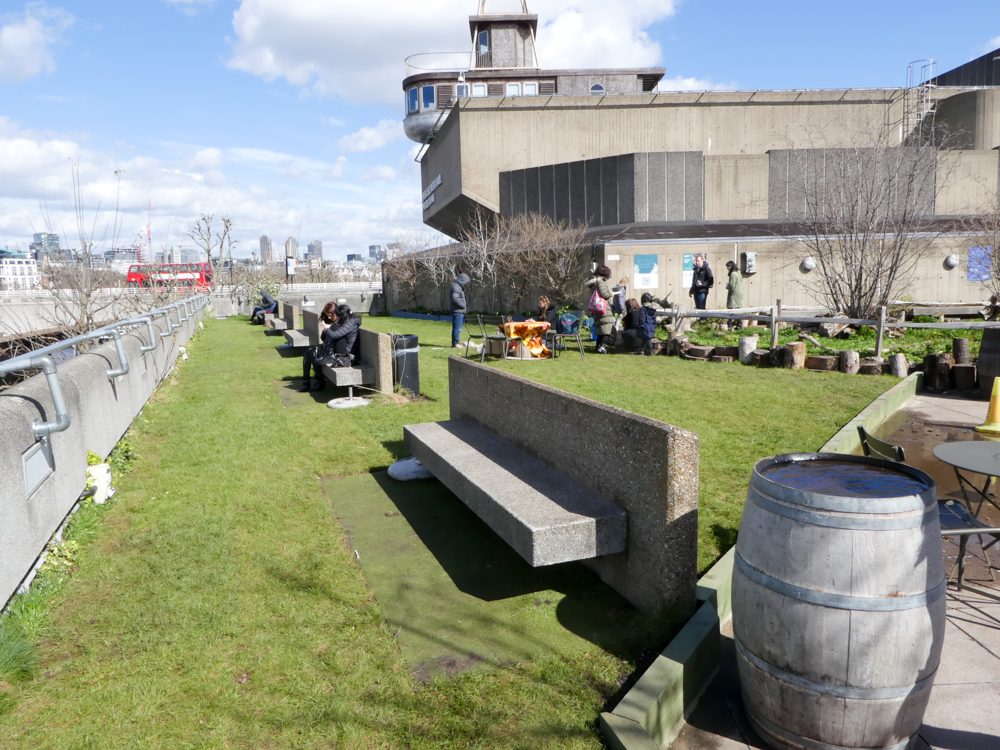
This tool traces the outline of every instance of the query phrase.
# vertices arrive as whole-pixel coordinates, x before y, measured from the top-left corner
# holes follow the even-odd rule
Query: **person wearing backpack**
[[[604,265],[599,265],[595,271],[595,277],[588,281],[586,285],[593,290],[588,310],[594,320],[594,332],[597,338],[597,354],[607,354],[606,343],[614,328],[615,319],[608,301],[612,298],[613,294],[608,284],[611,274],[610,269]]]

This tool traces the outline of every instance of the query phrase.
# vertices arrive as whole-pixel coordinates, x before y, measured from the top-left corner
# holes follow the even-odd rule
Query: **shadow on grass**
[[[738,532],[738,529],[724,526],[714,523],[711,527],[711,531],[716,541],[720,554],[720,556],[725,553],[736,544]]]

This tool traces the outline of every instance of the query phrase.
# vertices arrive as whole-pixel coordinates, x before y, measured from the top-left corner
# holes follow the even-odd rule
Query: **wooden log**
[[[887,748],[916,738],[930,694],[944,636],[947,597],[941,584],[945,573],[942,556],[922,553],[941,544],[932,489],[921,480],[904,491],[902,484],[916,472],[889,469],[883,496],[901,500],[873,515],[860,516],[858,524],[842,524],[844,513],[857,513],[859,499],[851,496],[851,464],[864,459],[845,455],[834,465],[813,461],[796,462],[815,466],[813,477],[805,467],[795,470],[793,488],[759,464],[751,479],[737,543],[732,585],[733,628],[737,662],[748,718],[772,747],[820,747]],[[920,523],[890,521],[921,517]]]
[[[651,350],[653,355],[667,355],[668,343],[669,342],[657,339],[653,339],[650,343]]]
[[[749,336],[744,336],[739,338],[738,355],[740,362],[744,364],[750,364],[750,359],[751,353],[757,348],[758,338],[757,334]]]
[[[969,364],[971,361],[969,345],[969,339],[965,338],[953,338],[952,341],[954,360],[955,364]]]
[[[820,355],[816,356],[807,356],[805,360],[805,368],[810,370],[823,371],[837,371],[839,366],[839,356],[827,355]]]
[[[715,347],[711,346],[692,345],[686,352],[687,358],[696,358],[707,359],[713,354]]]
[[[940,390],[938,382],[937,363],[937,356],[934,354],[929,354],[924,356],[923,365],[924,378],[923,381],[923,386],[925,390],[933,392]]]
[[[936,355],[936,366],[938,387],[942,390],[948,390],[954,388],[954,383],[953,368],[955,363],[954,356],[950,353],[941,353]]]
[[[953,376],[956,389],[962,391],[970,391],[976,389],[976,366],[972,364],[955,364],[952,369]]]
[[[783,347],[777,347],[770,350],[770,363],[772,367],[784,367],[786,353],[786,349]]]
[[[770,366],[771,362],[770,355],[770,350],[764,349],[755,349],[750,353],[749,363],[755,366],[759,366],[763,367]]]
[[[803,369],[805,365],[806,353],[806,343],[802,341],[790,342],[783,347],[785,349],[784,360],[784,367],[788,369]]]
[[[889,373],[889,364],[882,362],[865,361],[860,363],[859,368],[859,373],[865,375],[881,375]]]
[[[739,355],[739,346],[716,346],[713,353],[713,356],[727,356],[736,359]]]
[[[679,356],[683,351],[685,347],[690,345],[687,336],[675,333],[671,337],[668,342],[667,353],[668,355]]]
[[[713,354],[708,360],[712,362],[723,363],[729,363],[734,362],[734,356]]]
[[[898,353],[891,356],[889,360],[890,370],[890,374],[896,377],[906,377],[908,373],[908,364],[904,354]]]
[[[703,357],[691,356],[687,354],[684,354],[682,359],[694,361],[705,362],[709,361],[708,358]]]
[[[860,358],[858,352],[853,350],[843,350],[839,356],[839,363],[840,371],[849,374],[855,374],[859,371],[860,363]]]

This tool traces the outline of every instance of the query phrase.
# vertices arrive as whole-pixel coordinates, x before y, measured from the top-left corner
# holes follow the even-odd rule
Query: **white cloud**
[[[344,155],[331,162],[263,149],[196,147],[179,143],[166,144],[167,159],[136,153],[130,144],[102,150],[87,147],[82,137],[25,130],[9,118],[0,116],[0,245],[26,249],[33,232],[51,230],[63,236],[65,246],[78,247],[70,166],[78,162],[86,225],[94,227],[99,251],[130,242],[138,232],[145,236],[147,201],[152,201],[154,251],[164,243],[174,244],[202,211],[230,215],[236,224],[240,255],[250,255],[262,233],[277,238],[302,235],[323,240],[332,257],[362,251],[368,244],[385,244],[397,233],[422,229],[420,205],[414,194],[413,178],[388,167],[376,167],[365,177],[378,182],[350,184],[339,180],[349,160]],[[117,240],[109,235],[115,225],[124,227]],[[120,190],[115,170],[122,170]]]
[[[1000,36],[998,36],[993,38],[988,41],[984,48],[984,54],[995,50],[1000,47]]]
[[[347,123],[342,120],[332,117],[327,118],[323,118],[322,122],[333,127],[339,127],[343,126]]]
[[[10,81],[21,81],[45,73],[52,73],[56,66],[51,48],[62,40],[62,36],[74,22],[74,16],[61,8],[50,8],[43,2],[28,2],[23,13],[6,15],[0,18],[4,24],[0,29],[0,79]]]
[[[668,79],[667,78],[661,79],[658,85],[658,90],[662,92],[693,91],[730,91],[737,90],[738,86],[735,82],[725,83],[716,83],[707,79],[700,79],[689,77],[676,76]]]
[[[197,15],[201,10],[212,6],[215,0],[165,0],[165,2],[175,6],[187,15],[192,16]]]
[[[365,126],[358,131],[345,136],[339,139],[338,144],[341,150],[348,153],[357,153],[370,151],[378,149],[390,143],[404,138],[404,134],[401,121],[397,120],[382,120],[375,127]]]
[[[270,80],[281,78],[316,95],[339,96],[351,103],[384,102],[402,104],[403,59],[416,53],[468,52],[471,48],[467,19],[473,9],[468,0],[425,0],[419,4],[408,0],[386,0],[375,13],[368,4],[318,1],[290,3],[286,0],[242,0],[233,17],[235,36],[229,66]],[[534,0],[530,10],[539,15],[538,44],[539,63],[545,68],[650,66],[661,60],[661,49],[644,29],[675,14],[676,0],[636,0],[626,3],[610,3],[605,0]],[[506,11],[506,7],[489,5],[489,12]],[[519,11],[519,3],[505,3]]]
[[[368,170],[361,175],[362,179],[369,180],[394,180],[397,176],[397,171],[389,166],[379,165]]]

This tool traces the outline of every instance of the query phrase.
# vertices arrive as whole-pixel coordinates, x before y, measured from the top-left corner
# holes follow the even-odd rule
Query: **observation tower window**
[[[605,90],[602,84],[598,83],[591,86],[590,93],[596,95],[604,94]]]
[[[488,29],[483,31],[479,32],[477,39],[477,52],[481,53],[485,53],[489,51],[489,33]]]
[[[525,82],[523,85],[523,96],[534,96],[538,95],[538,82]]]
[[[472,86],[472,97],[487,97],[487,83],[474,83]]]
[[[413,87],[407,93],[407,110],[409,114],[417,111],[419,107],[418,91],[416,87]]]
[[[422,105],[424,109],[434,108],[435,104],[435,87],[432,85],[422,86]]]
[[[521,93],[520,84],[515,82],[510,84],[510,82],[506,84],[506,96],[520,96]]]
[[[456,87],[456,98],[468,98],[470,95],[470,88],[469,84],[459,83]]]

